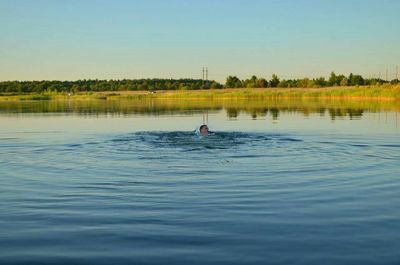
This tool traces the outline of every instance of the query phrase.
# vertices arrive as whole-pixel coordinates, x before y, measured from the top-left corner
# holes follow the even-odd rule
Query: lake
[[[149,100],[113,100],[0,102],[0,264],[296,264],[400,264],[400,103],[380,101],[276,100]],[[207,137],[197,137],[193,131],[204,122],[214,133]]]

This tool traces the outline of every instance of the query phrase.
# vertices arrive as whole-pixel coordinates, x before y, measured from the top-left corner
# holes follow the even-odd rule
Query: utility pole
[[[206,80],[207,82],[208,80],[208,67],[204,67],[203,65],[202,72],[202,87],[204,88]]]
[[[396,80],[398,80],[398,65],[396,65]]]
[[[386,83],[388,80],[388,69],[386,69]]]
[[[205,73],[205,68],[203,65],[202,72],[202,89],[204,87],[204,83]]]

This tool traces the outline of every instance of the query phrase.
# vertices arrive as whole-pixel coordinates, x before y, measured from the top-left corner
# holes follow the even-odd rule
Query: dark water
[[[27,115],[7,114],[0,117],[0,264],[400,264],[400,132],[396,113],[365,113],[356,121],[345,115],[341,120],[332,121],[329,116],[305,115],[294,112],[281,114],[278,120],[268,115],[263,119],[255,119],[247,114],[238,116],[233,120],[221,110],[209,115],[210,129],[216,131],[209,137],[197,137],[191,129],[202,121],[202,114],[173,115],[165,117],[150,117],[137,114],[126,117],[92,116],[45,114]]]

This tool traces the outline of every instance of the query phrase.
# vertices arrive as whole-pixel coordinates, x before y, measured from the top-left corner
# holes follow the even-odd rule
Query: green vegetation
[[[352,73],[347,77],[342,74],[338,75],[332,72],[327,80],[323,77],[311,79],[307,78],[297,79],[282,79],[281,81],[277,75],[273,74],[271,80],[267,81],[266,79],[253,76],[249,79],[241,80],[235,76],[229,76],[226,81],[225,86],[227,88],[265,88],[269,87],[274,88],[311,88],[332,87],[341,86],[345,87],[350,86],[373,86],[385,84],[398,84],[400,80],[396,79],[390,81],[386,81],[379,78],[372,78],[368,79],[364,78],[360,75],[354,74]]]
[[[199,79],[175,79],[101,80],[55,81],[8,81],[0,82],[0,100],[45,100],[70,98],[75,99],[99,99],[106,100],[120,98],[132,99],[155,98],[212,98],[217,97],[240,98],[268,98],[291,97],[336,97],[400,99],[400,84],[397,79],[388,82],[381,79],[367,79],[355,74],[351,74],[347,77],[343,75],[336,75],[333,71],[328,79],[322,78],[308,79],[310,78],[281,80],[275,73],[270,80],[253,76],[248,79],[242,80],[235,76],[228,76],[225,86],[215,81],[206,81]]]
[[[385,85],[369,86],[341,87],[307,88],[239,88],[219,89],[197,90],[161,91],[152,92],[144,91],[130,91],[108,92],[82,92],[70,94],[61,92],[46,92],[38,94],[34,93],[28,94],[4,94],[0,97],[0,101],[6,101],[63,100],[67,99],[71,100],[112,100],[127,99],[131,100],[152,99],[156,98],[161,99],[203,99],[226,98],[249,99],[297,98],[334,98],[361,99],[400,100],[400,84],[396,85],[384,84]]]
[[[8,81],[0,82],[0,93],[12,94],[33,93],[45,93],[62,92],[67,93],[88,92],[111,91],[143,91],[166,90],[194,90],[203,88],[208,89],[216,89],[224,87],[215,81],[205,81],[197,79],[146,79],[130,80],[126,79],[120,80],[99,80],[94,80],[62,81]]]
[[[400,100],[400,85],[387,85],[371,86],[341,87],[311,88],[276,88],[272,89],[258,88],[239,88],[214,90],[180,91],[160,91],[155,94],[141,95],[141,97],[171,99],[183,99],[187,98],[198,99],[238,98],[239,99],[264,99],[287,98],[331,98],[366,99]],[[118,97],[127,97],[122,94]]]
[[[323,77],[311,79],[307,78],[299,79],[280,79],[275,73],[269,81],[264,78],[260,78],[253,76],[249,79],[241,80],[235,76],[229,76],[226,80],[225,86],[215,81],[204,81],[200,79],[146,79],[130,80],[126,79],[120,80],[89,80],[67,81],[6,81],[0,82],[0,95],[4,94],[8,95],[12,94],[35,93],[47,93],[60,92],[69,93],[111,91],[145,91],[168,90],[189,90],[210,89],[233,88],[308,88],[314,88],[340,86],[346,87],[349,86],[375,86],[385,84],[398,84],[399,80],[395,79],[389,82],[378,78],[367,79],[362,77],[361,75],[351,74],[347,77],[343,75],[336,75],[333,71],[327,81]]]

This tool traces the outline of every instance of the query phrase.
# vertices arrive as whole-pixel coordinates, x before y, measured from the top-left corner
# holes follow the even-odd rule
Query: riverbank
[[[49,92],[38,94],[4,94],[0,95],[0,101],[14,101],[37,100],[77,99],[77,100],[96,99],[106,100],[119,99],[165,98],[172,99],[199,99],[222,98],[256,98],[260,99],[265,98],[337,98],[361,100],[400,100],[400,85],[382,85],[380,86],[339,87],[315,88],[247,88],[225,89],[189,90],[161,90],[149,92],[150,91],[114,91],[92,92],[66,93]]]

